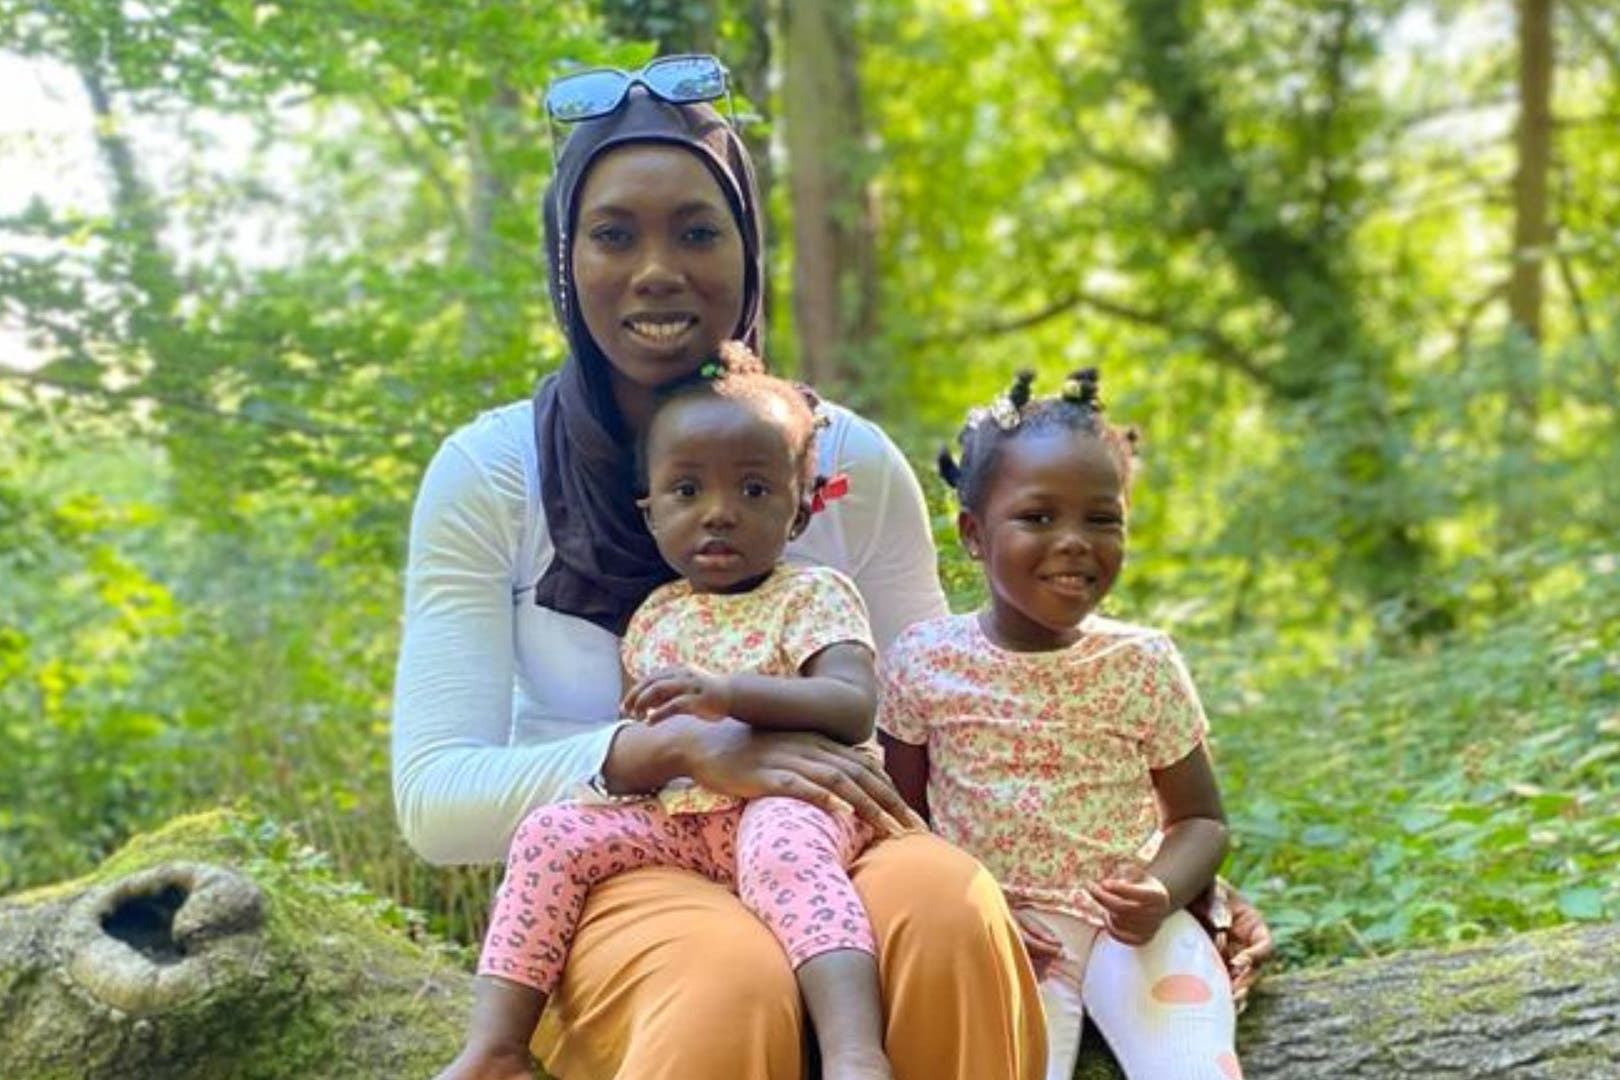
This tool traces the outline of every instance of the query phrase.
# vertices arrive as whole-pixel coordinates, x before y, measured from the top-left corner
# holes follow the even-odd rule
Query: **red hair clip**
[[[814,483],[810,507],[812,513],[818,513],[826,509],[827,503],[847,495],[849,488],[848,474],[836,473],[830,476],[817,476]]]

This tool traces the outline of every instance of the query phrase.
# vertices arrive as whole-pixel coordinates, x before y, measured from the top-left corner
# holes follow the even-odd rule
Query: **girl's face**
[[[571,258],[574,290],[585,326],[610,363],[615,397],[633,425],[651,406],[651,390],[694,371],[722,340],[735,334],[742,312],[745,278],[743,241],[718,182],[692,151],[658,144],[634,144],[608,151],[592,165],[579,195]]]
[[[959,531],[970,556],[984,563],[991,596],[984,629],[999,646],[1019,651],[1043,651],[1064,648],[1078,639],[1080,621],[1094,609],[1114,584],[1125,555],[1127,506],[1121,471],[1105,443],[1095,436],[1060,428],[1016,435],[1003,444],[980,511],[959,514]]]
[[[700,592],[745,592],[762,582],[779,560],[785,546],[808,523],[809,507],[784,421],[765,415],[777,403],[745,403],[717,397],[692,397],[673,402],[658,412],[647,435],[648,496],[640,501],[648,526],[665,561]]]

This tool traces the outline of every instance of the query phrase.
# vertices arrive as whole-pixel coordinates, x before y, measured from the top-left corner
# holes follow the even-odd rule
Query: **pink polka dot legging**
[[[616,874],[651,865],[683,867],[736,890],[741,900],[778,937],[794,968],[818,954],[837,949],[857,949],[876,955],[868,917],[848,877],[847,867],[872,838],[869,828],[848,815],[833,815],[798,799],[768,796],[731,809],[671,815],[654,801],[605,806],[566,803],[538,808],[529,814],[515,833],[478,968],[479,974],[497,976],[551,994],[560,976],[590,888]]]

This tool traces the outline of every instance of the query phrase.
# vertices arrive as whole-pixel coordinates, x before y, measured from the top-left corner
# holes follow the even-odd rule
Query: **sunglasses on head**
[[[727,70],[718,58],[705,54],[685,54],[657,58],[634,72],[602,67],[568,74],[551,81],[544,98],[548,120],[563,123],[574,123],[609,115],[622,105],[632,88],[639,85],[655,97],[672,104],[690,104],[725,99],[732,126],[736,126]]]

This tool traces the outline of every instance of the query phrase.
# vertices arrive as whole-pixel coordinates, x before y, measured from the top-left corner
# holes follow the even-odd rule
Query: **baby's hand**
[[[1013,907],[1011,912],[1017,924],[1037,979],[1044,979],[1052,964],[1063,957],[1065,951],[1062,943],[1042,921],[1027,908]]]
[[[684,665],[661,670],[641,680],[627,692],[621,704],[624,713],[652,723],[683,714],[710,720],[722,719],[730,715],[731,697],[729,679]]]
[[[1106,931],[1121,943],[1132,946],[1146,945],[1154,937],[1163,921],[1171,912],[1170,896],[1166,887],[1159,879],[1141,870],[1133,868],[1117,876],[1111,877],[1088,887],[1088,892],[1101,910]]]

